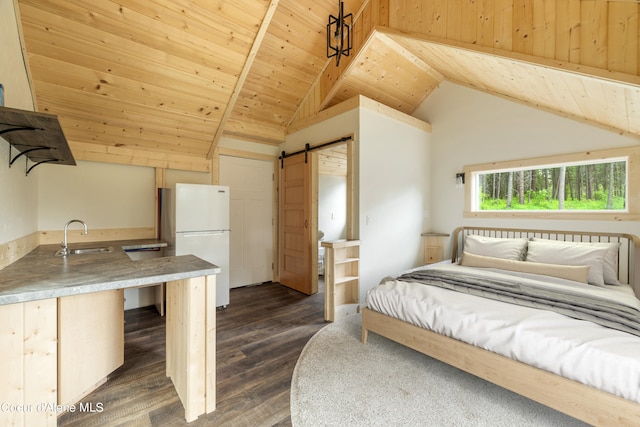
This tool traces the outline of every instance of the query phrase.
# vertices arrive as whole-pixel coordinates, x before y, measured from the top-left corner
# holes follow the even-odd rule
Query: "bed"
[[[386,279],[367,293],[367,305],[362,311],[362,341],[366,344],[368,332],[374,332],[517,393],[593,425],[640,426],[640,305],[639,272],[634,269],[640,255],[639,238],[629,234],[552,231],[477,227],[460,227],[454,231],[451,261],[410,270]]]

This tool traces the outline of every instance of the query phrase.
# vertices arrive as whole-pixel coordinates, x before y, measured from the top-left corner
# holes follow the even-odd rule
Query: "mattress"
[[[389,278],[368,292],[366,301],[369,308],[384,314],[456,339],[639,403],[640,399],[640,337],[583,320],[576,319],[551,311],[508,303],[415,282],[407,282]],[[425,267],[459,271],[482,270],[482,274],[496,276],[517,274],[529,280],[551,280],[567,286],[575,285],[567,280],[529,274],[519,274],[491,269],[476,269],[455,264]],[[614,286],[597,292],[609,292],[612,299],[629,300],[629,304],[640,304],[628,286]]]

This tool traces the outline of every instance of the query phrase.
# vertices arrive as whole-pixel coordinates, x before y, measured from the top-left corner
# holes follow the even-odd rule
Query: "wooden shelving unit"
[[[359,240],[337,240],[320,244],[325,248],[325,320],[332,322],[359,312]]]

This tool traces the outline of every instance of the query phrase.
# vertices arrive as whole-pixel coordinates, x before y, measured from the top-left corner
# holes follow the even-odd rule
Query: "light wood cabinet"
[[[424,264],[431,264],[445,260],[445,255],[444,251],[446,240],[450,234],[427,232],[422,234],[424,250]]]
[[[104,382],[109,374],[124,363],[124,291],[120,289],[58,298],[58,403],[63,405],[77,402]]]
[[[44,300],[10,304],[0,306],[0,402],[3,406],[0,410],[0,426],[50,426],[55,427],[57,412],[55,408],[57,401],[56,388],[57,336],[56,320],[57,314],[56,298]]]
[[[325,321],[335,321],[352,314],[359,312],[359,248],[360,242],[356,240],[341,240],[321,243],[325,250]]]
[[[196,420],[200,414],[213,412],[216,408],[216,276],[212,275],[167,282],[166,351],[166,373],[171,379],[178,395],[185,409],[185,416],[187,423]]]

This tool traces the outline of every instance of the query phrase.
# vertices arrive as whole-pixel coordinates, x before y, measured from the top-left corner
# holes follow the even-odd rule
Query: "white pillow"
[[[618,274],[618,255],[620,244],[619,242],[578,242],[558,241],[536,238],[532,238],[531,241],[540,241],[558,244],[573,245],[588,245],[600,248],[607,248],[607,252],[604,258],[603,275],[604,273],[604,283],[610,285],[620,285]]]
[[[587,284],[588,278],[589,266],[577,266],[528,262],[489,257],[472,254],[463,251],[463,256],[460,265],[479,268],[494,268],[511,271],[537,274],[561,278]]]
[[[467,235],[464,244],[464,251],[470,253],[483,256],[523,261],[526,254],[526,249],[528,241],[526,238],[500,238],[471,235]]]
[[[604,285],[604,260],[609,248],[570,242],[571,244],[559,244],[559,243],[542,239],[529,241],[526,261],[530,262],[547,263],[566,265],[582,266],[586,265],[590,266],[588,278],[588,283],[595,285]]]

